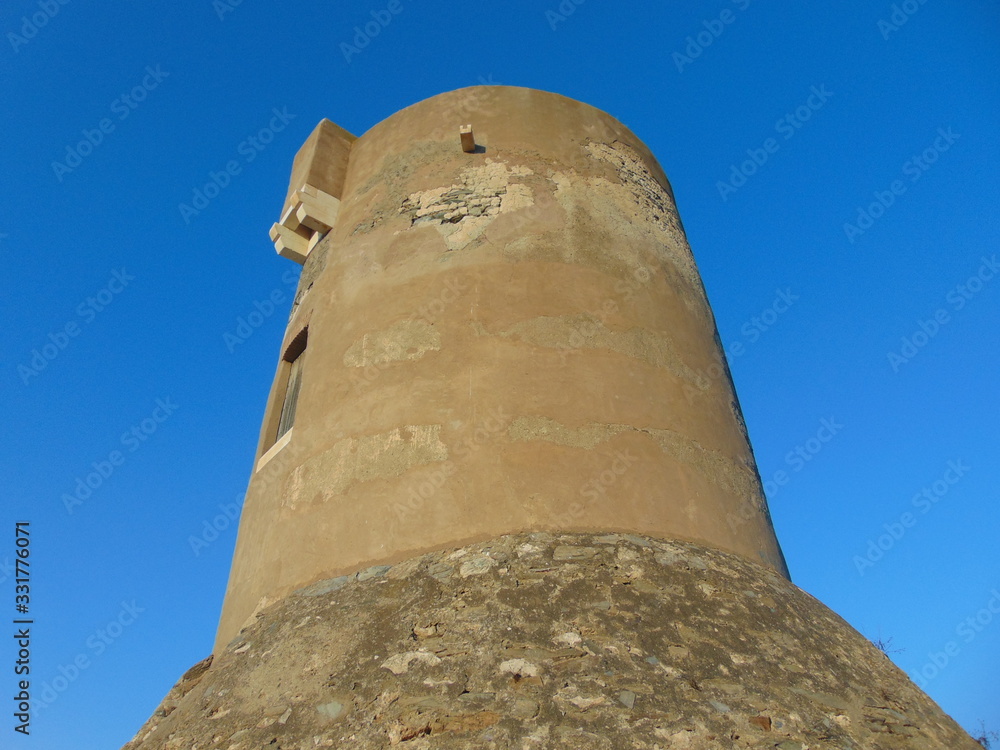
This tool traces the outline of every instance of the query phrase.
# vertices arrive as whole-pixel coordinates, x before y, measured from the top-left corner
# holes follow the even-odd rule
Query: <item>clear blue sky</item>
[[[33,720],[31,737],[16,735],[9,697],[0,712],[0,748],[103,750],[127,742],[182,672],[210,652],[234,546],[235,521],[195,554],[189,541],[245,490],[297,268],[276,256],[266,233],[279,214],[293,154],[324,116],[358,134],[413,101],[485,81],[540,88],[583,100],[616,115],[650,146],[668,174],[717,318],[793,580],[872,638],[892,639],[893,658],[967,729],[1000,728],[1000,613],[1000,607],[998,357],[1000,219],[1000,13],[993,2],[908,1],[893,20],[892,2],[695,2],[622,4],[603,0],[535,2],[437,3],[397,0],[389,23],[356,54],[343,49],[389,2],[266,2],[87,3],[77,0],[11,0],[2,13],[0,55],[5,130],[0,150],[0,222],[4,443],[0,508],[0,565],[13,561],[15,520],[31,521],[32,684],[65,687]],[[224,337],[277,289],[282,301],[245,342],[228,349]],[[195,216],[178,209],[232,159],[240,170]],[[15,643],[0,639],[0,696],[15,694]],[[70,514],[63,499],[96,465],[108,475]],[[13,620],[15,582],[0,568],[0,617]],[[288,113],[265,145],[246,140],[272,123],[274,109]]]

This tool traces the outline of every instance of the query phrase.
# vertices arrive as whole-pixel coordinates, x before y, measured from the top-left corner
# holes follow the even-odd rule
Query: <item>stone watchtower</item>
[[[184,676],[128,748],[587,748],[975,748],[979,746],[862,636],[788,580],[715,324],[664,173],[647,148],[615,118],[580,102],[527,88],[479,87],[447,93],[403,109],[358,138],[324,119],[296,155],[285,205],[270,234],[280,255],[304,266],[265,414],[212,661],[204,661]]]

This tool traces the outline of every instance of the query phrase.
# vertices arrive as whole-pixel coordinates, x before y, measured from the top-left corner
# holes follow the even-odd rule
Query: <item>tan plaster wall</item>
[[[645,146],[614,118],[580,102],[536,90],[478,86],[444,94],[406,108],[362,135],[351,147],[338,224],[305,263],[310,286],[299,298],[281,351],[308,321],[309,334],[296,419],[290,442],[254,474],[248,492],[217,642],[220,650],[256,610],[313,581],[427,551],[525,530],[626,531],[699,541],[762,562],[787,576],[706,297],[663,172]],[[471,122],[480,148],[471,154],[461,151],[457,126]],[[273,444],[273,419],[265,418],[258,456]],[[273,417],[283,388],[279,371],[267,412]]]

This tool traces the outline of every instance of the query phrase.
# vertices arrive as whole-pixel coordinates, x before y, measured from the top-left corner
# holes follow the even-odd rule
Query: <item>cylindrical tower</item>
[[[262,429],[256,469],[249,486],[217,646],[225,645],[255,610],[310,582],[435,549],[527,530],[623,531],[702,542],[786,572],[711,312],[664,173],[638,138],[605,112],[558,95],[523,88],[478,87],[439,95],[398,112],[357,139],[324,121],[299,153],[276,240],[305,266]]]
[[[564,97],[527,89],[483,86],[444,94],[402,110],[358,138],[324,120],[297,154],[285,206],[271,233],[278,252],[304,265],[268,403],[213,657],[188,670],[126,750],[287,748],[530,749],[716,748],[974,750],[979,746],[862,635],[788,580],[711,313],[664,174],[642,142],[609,115]]]

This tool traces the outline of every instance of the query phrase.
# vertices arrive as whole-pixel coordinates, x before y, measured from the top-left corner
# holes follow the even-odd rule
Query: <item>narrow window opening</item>
[[[295,337],[286,349],[283,359],[287,365],[285,387],[277,430],[274,440],[277,441],[291,429],[294,423],[296,410],[301,384],[304,355],[307,343],[308,327],[306,327]]]
[[[303,359],[300,355],[290,364],[287,387],[281,411],[276,439],[280,439],[293,425],[297,402],[301,381],[301,364]]]

